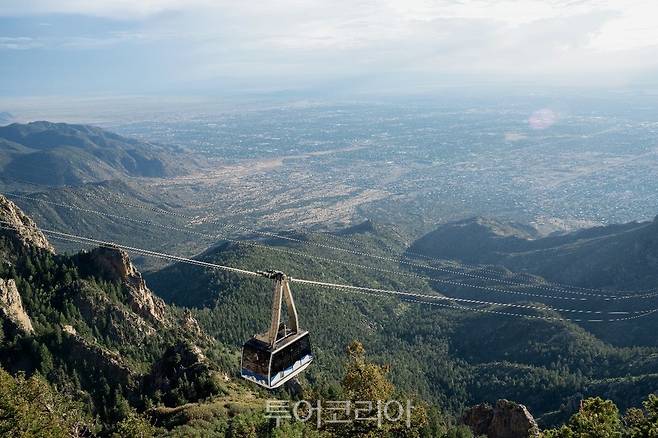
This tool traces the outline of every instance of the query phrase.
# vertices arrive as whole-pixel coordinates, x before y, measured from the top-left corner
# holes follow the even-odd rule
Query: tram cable
[[[592,315],[633,315],[629,317],[604,319],[558,318],[563,320],[583,322],[613,322],[626,320],[649,315],[656,312],[658,308],[646,309],[639,311],[607,311],[584,309],[555,308],[548,306],[538,306],[515,303],[502,303],[490,301],[468,299],[422,293],[340,284],[290,277],[289,282],[326,288],[393,295],[396,296],[444,301],[479,305],[494,306],[542,311],[548,311]],[[259,272],[222,265],[145,249],[87,237],[37,227],[35,229],[57,239],[79,243],[91,244],[120,249],[137,254],[231,272],[242,275],[257,276],[261,275]],[[15,227],[2,225],[2,228],[16,230]],[[3,225],[9,222],[0,221]]]
[[[498,293],[529,296],[538,298],[585,301],[595,299],[609,301],[636,299],[646,299],[658,296],[658,292],[626,295],[612,295],[573,291],[520,283],[510,283],[515,286],[522,286],[580,296],[576,298],[519,291],[513,291],[496,287],[468,284],[457,281],[406,272],[396,271],[319,256],[299,252],[289,249],[280,248],[265,244],[229,238],[222,234],[210,234],[176,226],[162,224],[149,220],[136,219],[116,214],[104,212],[47,200],[14,194],[7,194],[10,196],[58,206],[64,208],[80,211],[148,226],[155,226],[165,229],[178,231],[201,237],[213,239],[221,239],[226,241],[293,255],[370,270],[411,277],[450,285],[459,287],[472,288]],[[441,271],[446,270],[428,265],[424,265],[401,261],[393,258],[342,249],[347,252],[359,256],[369,257],[383,261],[409,264],[418,267]],[[447,272],[482,280],[496,280],[471,274],[449,271]],[[342,248],[318,244],[324,248],[337,249]],[[302,243],[306,242],[300,239],[288,238]],[[268,235],[274,235],[271,233],[264,233]]]

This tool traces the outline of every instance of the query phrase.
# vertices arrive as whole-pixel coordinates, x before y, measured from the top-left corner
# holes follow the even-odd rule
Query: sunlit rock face
[[[34,221],[22,212],[18,206],[4,196],[0,195],[0,226],[5,228],[3,231],[12,236],[18,241],[26,247],[31,246],[39,248],[54,253],[54,249],[45,236],[37,227]]]
[[[129,304],[133,311],[144,318],[162,324],[166,324],[166,307],[164,301],[158,297],[154,295],[146,285],[141,273],[134,266],[126,252],[115,248],[105,247],[101,247],[95,249],[88,253],[89,262],[105,277],[110,280],[118,280],[122,282],[126,285],[129,292]]]
[[[11,279],[8,280],[0,279],[0,315],[6,318],[14,324],[18,328],[24,332],[29,333],[33,333],[34,331],[31,320],[23,306],[21,297],[17,289],[15,281]]]
[[[467,410],[464,414],[462,419],[465,424],[470,427],[474,434],[479,435],[485,435],[490,438],[518,438],[539,437],[539,429],[533,417],[524,405],[502,399],[497,401],[495,406],[491,406],[486,404],[479,404]]]

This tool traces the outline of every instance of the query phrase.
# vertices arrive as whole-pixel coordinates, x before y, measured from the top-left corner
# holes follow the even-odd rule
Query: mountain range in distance
[[[601,288],[637,290],[657,288],[656,273],[658,269],[658,217],[653,221],[636,222],[595,227],[557,235],[539,236],[531,227],[484,218],[476,218],[445,224],[414,242],[408,251],[421,253],[429,256],[454,260],[470,264],[487,265],[502,265],[515,272],[527,272],[544,277],[552,281],[591,288]]]
[[[95,182],[126,177],[167,177],[185,173],[186,169],[181,165],[183,152],[181,148],[154,144],[124,137],[96,127],[38,121],[25,124],[14,123],[0,128],[0,168],[4,180],[49,185],[53,186],[66,185],[78,185],[85,182]]]
[[[10,123],[13,119],[14,118],[12,114],[8,112],[4,111],[0,111],[0,126],[6,124]]]

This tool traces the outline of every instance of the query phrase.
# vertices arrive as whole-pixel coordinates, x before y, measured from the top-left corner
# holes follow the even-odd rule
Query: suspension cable
[[[471,276],[475,278],[499,282],[510,285],[526,286],[539,289],[543,289],[571,293],[576,293],[568,289],[574,289],[592,292],[610,292],[610,290],[577,286],[545,281],[541,282],[525,283],[517,281],[494,278],[478,275],[463,271],[456,267],[450,267],[442,266],[441,268],[414,263],[405,254],[444,264],[447,260],[441,259],[410,251],[406,251],[400,257],[407,260],[383,258],[385,260],[416,265],[421,268],[441,270],[448,273]],[[339,251],[372,258],[378,258],[383,257],[353,250],[319,243],[271,232],[253,229],[239,225],[224,223],[223,226],[259,235],[332,250]],[[100,194],[93,194],[85,192],[83,196],[90,196],[107,201],[110,196],[116,201],[130,207],[137,208],[157,213],[190,220],[196,219],[196,217],[182,214],[155,207],[146,207],[141,205],[129,203],[116,194],[109,193],[104,196]],[[489,273],[494,275],[507,277],[514,276],[529,276],[523,273],[506,274],[478,265],[473,265],[460,262],[461,265],[480,271]],[[618,293],[637,292],[629,296],[645,297],[641,295],[658,291],[658,287],[644,290],[617,290]],[[340,238],[361,246],[362,242],[356,239],[341,236]],[[317,232],[312,234],[328,239],[336,239],[335,235],[328,236],[324,233]],[[217,222],[217,219],[210,222]],[[593,294],[589,295],[598,296]]]
[[[565,312],[582,314],[613,315],[635,315],[635,317],[647,316],[657,311],[658,308],[639,311],[605,311],[574,309],[555,308],[548,306],[537,306],[513,303],[505,303],[450,297],[443,295],[437,295],[376,288],[365,287],[317,281],[290,277],[291,282],[327,288],[343,290],[394,295],[398,296],[454,302],[482,305],[507,307],[543,311]],[[61,232],[33,227],[37,230],[60,239],[121,249],[147,256],[166,259],[251,276],[259,276],[258,272],[197,260],[115,243],[103,240],[90,238]],[[633,317],[602,320],[603,319],[577,319],[583,322],[613,322],[635,318]],[[2,226],[2,228],[16,230],[15,227]]]
[[[417,274],[390,270],[318,256],[302,253],[287,249],[274,247],[270,245],[229,238],[221,234],[214,235],[185,228],[162,224],[149,220],[142,220],[61,203],[17,194],[7,194],[15,197],[54,205],[64,208],[87,212],[106,217],[123,220],[144,225],[155,226],[165,229],[178,231],[202,237],[214,239],[221,239],[226,241],[309,258],[371,270],[389,273],[395,275],[401,275],[456,286],[479,289],[499,293],[522,295],[540,298],[585,301],[589,298],[577,298],[518,291],[512,291],[495,287],[462,283],[454,280],[449,280]],[[612,300],[641,299],[651,298],[658,296],[658,292],[626,295],[616,295],[571,291],[549,287],[515,282],[504,282],[499,282],[515,286],[525,286],[538,289],[581,296],[592,297],[591,299]],[[477,279],[497,281],[490,278],[473,274],[404,261],[388,257],[375,255],[317,243],[309,242],[324,248],[340,250],[359,256],[374,258],[384,261],[397,262],[422,268],[462,275]],[[305,243],[302,239],[288,238],[290,240]],[[276,236],[272,233],[261,232],[267,235]]]
[[[251,229],[243,226],[225,223],[224,226],[267,237],[275,238],[331,250],[349,253],[355,255],[403,264],[418,268],[459,275],[476,279],[496,282],[511,286],[519,286],[542,290],[607,299],[643,299],[658,296],[658,288],[654,288],[642,290],[619,290],[611,292],[628,294],[626,295],[607,294],[610,290],[568,285],[555,282],[539,282],[527,283],[499,278],[493,278],[460,270],[456,267],[434,266],[414,262],[404,255],[399,259],[339,247],[301,239],[265,231]],[[56,205],[66,208],[71,208],[106,216],[129,220],[129,218],[97,211],[13,193],[7,193],[8,196]],[[113,201],[132,207],[194,221],[196,217],[169,211],[160,208],[140,206],[136,204],[128,203],[116,195],[108,194],[113,196]],[[183,232],[188,232],[231,241],[231,239],[223,238],[221,234],[215,236],[170,226],[166,227]],[[474,265],[461,264],[477,270],[499,276],[504,276],[499,272]],[[406,251],[407,254],[442,263],[447,261],[417,253]],[[93,196],[107,201],[108,199],[99,194],[82,193],[84,197]],[[549,296],[526,293],[526,295],[549,298]],[[27,182],[25,183],[38,187],[42,186],[35,183]],[[360,244],[355,238],[348,241]],[[511,292],[500,289],[496,290],[500,292],[509,293]],[[524,275],[520,273],[514,273],[514,277]],[[569,289],[575,289],[589,292],[579,292]],[[468,284],[460,284],[466,287],[473,287]],[[313,233],[325,237],[324,233]],[[550,297],[558,299],[563,298]],[[524,293],[514,292],[518,294]]]

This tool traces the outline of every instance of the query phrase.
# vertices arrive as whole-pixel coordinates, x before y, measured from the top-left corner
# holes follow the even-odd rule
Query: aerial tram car
[[[289,285],[288,278],[282,271],[258,271],[261,275],[274,280],[274,287],[271,324],[269,330],[265,333],[255,335],[245,343],[242,350],[241,367],[241,376],[245,379],[251,381],[268,389],[275,389],[297,376],[309,366],[313,359],[311,348],[309,333],[299,328],[297,312]],[[287,324],[281,322],[283,299],[286,303],[288,318]]]

